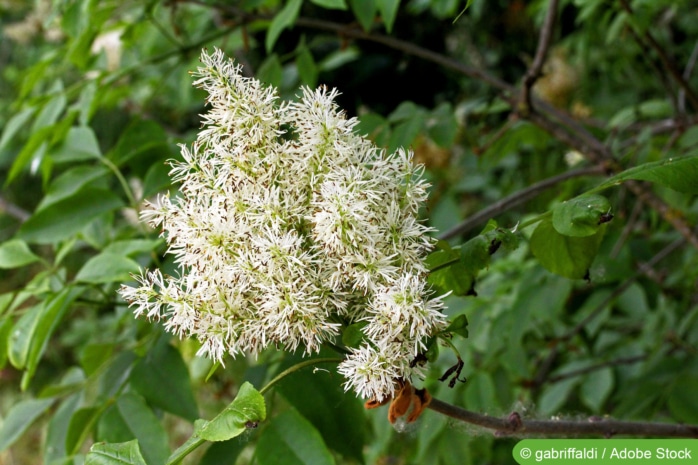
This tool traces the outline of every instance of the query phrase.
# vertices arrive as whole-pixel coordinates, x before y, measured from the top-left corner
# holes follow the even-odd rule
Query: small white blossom
[[[241,75],[240,68],[218,51],[202,55],[203,66],[195,74],[195,85],[207,91],[209,110],[203,117],[203,127],[191,148],[181,146],[182,162],[172,162],[171,177],[180,184],[178,197],[162,196],[142,213],[142,220],[160,229],[181,275],[164,277],[159,271],[145,271],[136,277],[138,287],[122,287],[121,294],[134,308],[135,315],[162,321],[166,329],[180,337],[196,337],[201,344],[199,353],[220,361],[228,354],[255,353],[273,346],[293,351],[300,347],[307,353],[318,352],[324,342],[334,342],[344,326],[362,322],[364,339],[359,348],[353,349],[338,369],[347,379],[345,386],[362,396],[381,400],[393,396],[397,380],[423,375],[412,362],[430,337],[446,328],[442,300],[430,296],[423,259],[433,244],[428,228],[416,219],[427,196],[427,185],[421,178],[422,170],[412,165],[411,152],[401,150],[389,155],[353,131],[357,121],[346,117],[335,104],[336,90],[302,88],[298,101],[279,103],[276,89]]]

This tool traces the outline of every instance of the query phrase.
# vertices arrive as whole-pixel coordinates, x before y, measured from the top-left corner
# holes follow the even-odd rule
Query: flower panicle
[[[160,229],[180,274],[176,277],[164,276],[158,271],[144,271],[136,277],[137,287],[122,286],[120,294],[133,307],[135,315],[163,322],[166,329],[180,337],[194,337],[201,343],[199,353],[220,361],[228,354],[257,353],[271,346],[315,354],[325,342],[334,342],[346,324],[363,322],[363,340],[338,367],[346,379],[345,386],[363,397],[381,399],[393,396],[397,380],[422,375],[420,368],[410,363],[425,346],[426,339],[446,328],[442,299],[432,297],[426,279],[425,255],[433,246],[432,230],[417,218],[429,185],[421,178],[423,169],[412,164],[412,152],[401,149],[390,155],[354,131],[358,120],[346,116],[336,103],[338,90],[302,88],[296,102],[279,102],[278,91],[242,74],[242,68],[217,51],[202,54],[202,66],[194,74],[194,85],[207,91],[208,112],[202,116],[202,129],[191,147],[181,146],[182,160],[171,163],[171,176],[180,186],[177,196],[164,195],[144,210],[141,219]]]

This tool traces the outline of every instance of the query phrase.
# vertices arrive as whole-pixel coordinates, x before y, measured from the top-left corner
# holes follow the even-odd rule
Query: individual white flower
[[[411,152],[402,150],[390,155],[353,131],[358,120],[346,117],[335,102],[337,90],[303,88],[297,101],[280,103],[276,90],[242,75],[239,68],[218,51],[204,55],[194,83],[208,93],[209,110],[203,117],[203,127],[191,148],[181,146],[182,161],[172,163],[171,177],[180,185],[178,197],[162,196],[142,213],[141,218],[160,230],[180,271],[178,277],[164,276],[158,271],[144,272],[136,278],[139,287],[123,287],[121,293],[140,316],[163,321],[165,329],[180,337],[195,337],[202,344],[198,353],[222,362],[226,354],[257,353],[271,346],[292,351],[317,352],[325,342],[335,342],[344,326],[356,323],[365,324],[362,346],[352,351],[338,369],[347,379],[345,386],[363,397],[383,399],[391,396],[399,380],[423,374],[411,362],[424,348],[427,339],[445,328],[441,299],[430,299],[423,259],[434,243],[429,228],[416,219],[427,195],[427,185],[421,178],[422,171],[411,164]]]

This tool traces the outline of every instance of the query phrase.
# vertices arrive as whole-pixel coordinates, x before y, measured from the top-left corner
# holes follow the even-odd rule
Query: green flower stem
[[[552,211],[548,211],[544,213],[524,222],[523,222],[517,226],[517,230],[522,230],[549,217],[552,216]]]
[[[285,377],[294,372],[306,367],[322,363],[340,363],[345,359],[339,358],[318,358],[304,361],[290,367],[279,374],[275,377],[260,390],[260,394],[264,395],[272,386],[280,381]]]
[[[290,367],[277,375],[258,392],[263,395],[274,385],[280,381],[285,377],[303,368],[314,365],[324,363],[339,363],[344,360],[341,358],[317,358],[304,361]],[[193,434],[181,447],[174,451],[172,455],[168,459],[165,465],[175,465],[180,463],[184,458],[207,441],[200,438]]]
[[[205,440],[200,438],[193,434],[186,443],[172,453],[165,465],[175,465],[180,463],[183,459],[200,446],[206,442]]]

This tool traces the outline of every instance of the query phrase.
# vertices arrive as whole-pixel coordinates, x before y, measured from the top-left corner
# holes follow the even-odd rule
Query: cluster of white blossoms
[[[409,151],[387,154],[353,131],[357,119],[347,119],[334,102],[336,90],[303,88],[298,101],[280,102],[275,89],[243,76],[240,69],[219,50],[210,55],[204,52],[194,85],[207,91],[210,110],[203,117],[203,127],[191,149],[181,146],[184,162],[173,162],[172,178],[181,184],[179,197],[164,196],[142,213],[142,218],[160,229],[181,271],[180,277],[164,276],[158,271],[145,271],[138,277],[139,287],[123,286],[119,293],[135,308],[135,315],[163,321],[166,329],[176,335],[196,337],[201,343],[200,353],[221,362],[225,354],[256,353],[271,345],[294,352],[301,345],[306,353],[318,352],[323,342],[334,342],[346,325],[361,323],[364,336],[359,348],[353,348],[338,369],[347,379],[345,386],[365,398],[381,400],[392,397],[397,380],[420,374],[420,365],[411,363],[425,347],[426,338],[446,328],[442,301],[430,295],[423,258],[433,245],[428,228],[417,220],[418,210],[428,194],[419,168],[413,167]]]

